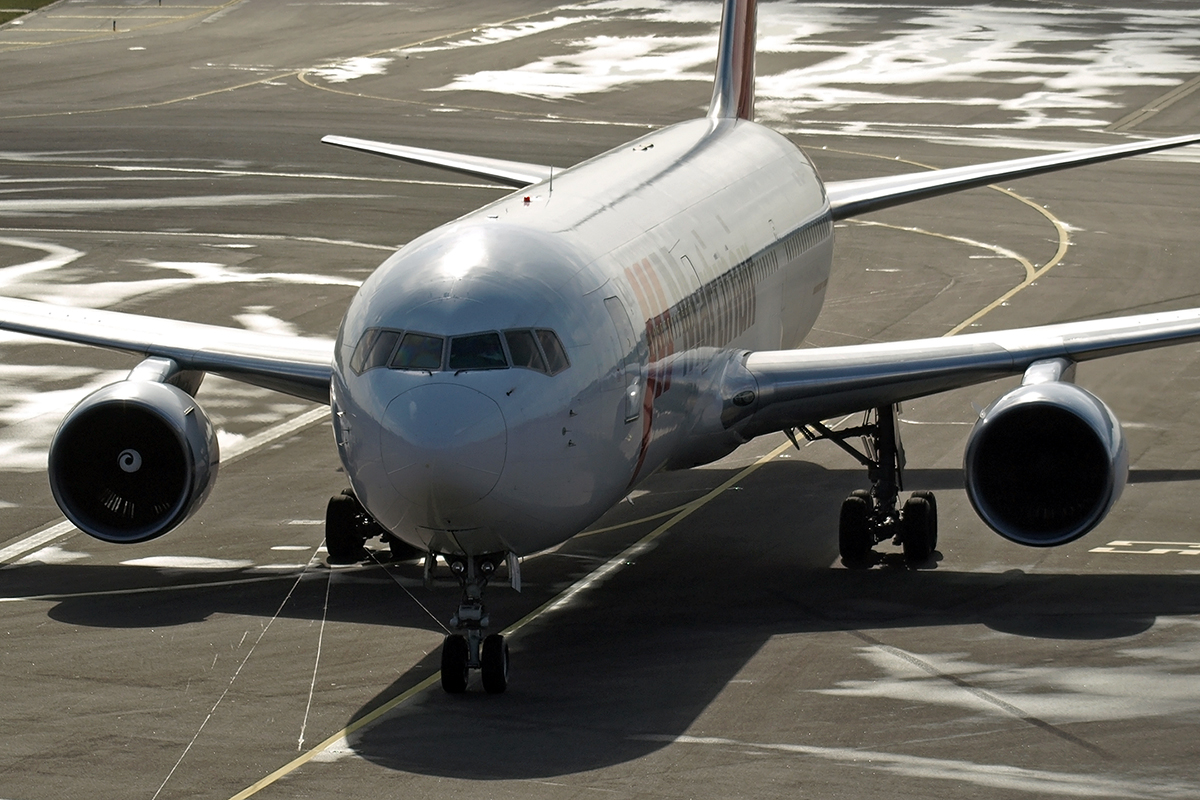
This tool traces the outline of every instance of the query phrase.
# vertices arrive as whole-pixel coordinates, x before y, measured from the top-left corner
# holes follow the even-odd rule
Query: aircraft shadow
[[[416,697],[384,721],[350,737],[355,753],[390,770],[472,779],[547,779],[633,761],[665,746],[662,740],[690,731],[704,712],[772,636],[836,631],[876,631],[891,628],[978,625],[1014,635],[1054,639],[1115,639],[1145,632],[1159,616],[1200,613],[1200,575],[967,573],[946,570],[935,562],[920,570],[904,568],[902,560],[883,559],[878,570],[829,569],[836,560],[835,530],[839,499],[862,479],[856,471],[830,471],[802,462],[782,461],[764,467],[736,491],[704,508],[702,521],[682,526],[654,549],[555,616],[522,631],[512,642],[513,678],[507,694],[488,697],[475,683],[466,695],[448,696],[435,689]],[[958,469],[911,472],[908,488],[951,488],[962,479]],[[356,718],[412,684],[405,678],[379,694]],[[831,531],[830,536],[803,535],[813,529]],[[862,646],[848,638],[847,648]]]
[[[657,737],[684,734],[773,635],[980,624],[997,631],[1036,638],[1105,640],[1137,635],[1161,617],[1200,613],[1200,575],[975,573],[950,571],[936,560],[912,570],[898,556],[883,556],[873,570],[834,569],[839,499],[864,483],[860,470],[831,470],[798,460],[779,460],[766,466],[675,528],[636,560],[550,617],[539,619],[512,638],[513,678],[507,694],[489,697],[474,683],[465,695],[449,696],[436,689],[417,695],[382,721],[350,737],[355,753],[388,769],[472,779],[549,778],[631,761],[666,746]],[[314,569],[280,606],[296,575],[264,575],[251,569],[187,574],[124,566],[29,564],[6,567],[0,596],[61,595],[47,613],[53,619],[76,625],[116,628],[161,627],[198,622],[215,613],[322,619],[328,572]],[[523,595],[502,589],[489,593],[489,607],[496,629],[512,623],[644,535],[655,522],[574,539],[555,554],[528,560]],[[437,631],[437,625],[380,568],[334,572],[328,620]],[[656,475],[649,499],[622,505],[599,524],[609,526],[672,507],[699,490],[682,475]],[[351,718],[359,718],[438,670],[435,652],[418,660]],[[961,470],[909,470],[908,488],[961,489]],[[458,590],[447,581],[433,592],[413,591],[436,612],[450,612]],[[415,586],[421,575],[417,564],[403,564],[391,571]],[[734,472],[713,469],[704,483],[715,487]]]

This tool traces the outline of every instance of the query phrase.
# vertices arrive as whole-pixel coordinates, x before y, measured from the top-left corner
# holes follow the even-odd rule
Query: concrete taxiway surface
[[[1024,549],[993,536],[968,508],[959,468],[973,414],[1004,390],[998,384],[910,403],[904,410],[908,488],[937,490],[942,532],[935,562],[909,571],[887,546],[873,570],[844,570],[835,553],[838,506],[866,475],[837,448],[766,438],[707,468],[657,476],[580,538],[525,562],[522,594],[497,586],[488,598],[496,627],[515,626],[511,691],[450,697],[429,684],[456,590],[444,574],[429,591],[412,563],[328,569],[321,553],[324,501],[346,485],[320,408],[210,377],[198,397],[220,427],[227,460],[208,504],[179,530],[143,546],[107,546],[64,527],[44,480],[45,447],[62,414],[88,390],[121,377],[133,362],[118,355],[6,336],[0,338],[0,703],[0,798],[327,797],[334,793],[414,797],[825,797],[1200,796],[1194,745],[1200,714],[1200,438],[1194,424],[1200,349],[1191,345],[1084,365],[1078,377],[1127,423],[1132,479],[1111,517],[1083,541],[1048,551]],[[65,2],[0,29],[0,290],[9,295],[270,330],[332,336],[353,288],[397,245],[501,194],[497,188],[319,145],[328,132],[566,166],[707,107],[718,3],[626,0],[557,5],[533,2]],[[1200,14],[1182,2],[971,5],[767,3],[761,11],[758,115],[807,148],[828,180],[1008,158],[1034,152],[1200,130]],[[812,345],[928,336],[1200,305],[1200,147],[966,193],[841,224],[828,302]]]

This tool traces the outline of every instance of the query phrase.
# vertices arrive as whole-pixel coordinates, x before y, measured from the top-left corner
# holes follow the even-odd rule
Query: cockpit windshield
[[[399,348],[390,362],[390,367],[398,369],[409,369],[434,371],[441,368],[443,353],[443,338],[416,333],[406,333],[403,337]]]
[[[546,329],[520,329],[480,332],[451,337],[447,348],[445,337],[422,333],[381,328],[370,328],[364,332],[350,360],[350,367],[357,375],[373,368],[386,366],[392,369],[426,371],[461,371],[503,369],[512,367],[528,369],[548,375],[556,375],[570,366],[564,347],[554,331]]]
[[[479,369],[506,369],[509,365],[502,347],[499,334],[494,332],[479,334],[454,337],[451,342],[448,364],[448,369],[452,371]]]

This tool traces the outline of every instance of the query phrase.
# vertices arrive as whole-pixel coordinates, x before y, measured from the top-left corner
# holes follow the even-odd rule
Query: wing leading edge
[[[1200,340],[1200,308],[924,340],[797,350],[749,352],[743,364],[758,383],[757,400],[738,426],[744,433],[754,436],[1018,374],[1036,362],[1060,357],[1077,362]]]
[[[553,167],[470,155],[332,135],[323,137],[322,142],[352,150],[369,153],[416,164],[431,166],[474,177],[484,178],[517,188],[521,188],[548,180],[552,175]]]
[[[286,336],[191,322],[186,322],[110,311],[59,306],[45,303],[0,297],[0,329],[145,356],[172,359],[181,369],[208,372],[320,403],[328,403],[334,344],[332,339]]]
[[[1013,179],[1199,143],[1200,133],[1183,136],[1145,141],[996,162],[893,176],[830,182],[825,185],[835,220],[989,184],[998,180]]]

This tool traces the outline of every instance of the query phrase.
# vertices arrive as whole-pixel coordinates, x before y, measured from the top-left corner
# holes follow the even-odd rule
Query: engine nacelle
[[[55,434],[49,452],[49,480],[55,500],[67,518],[81,530],[98,539],[116,543],[136,543],[156,538],[184,522],[205,501],[218,472],[219,452],[215,429],[194,398],[173,384],[144,380],[126,380],[104,387],[85,398],[69,412]]]
[[[968,440],[964,462],[967,495],[979,516],[1000,535],[1019,544],[1048,547],[1064,544],[1083,536],[1103,520],[1123,490],[1128,473],[1128,457],[1121,425],[1103,401],[1070,382],[1044,382],[1020,387],[1002,396],[982,413]]]

